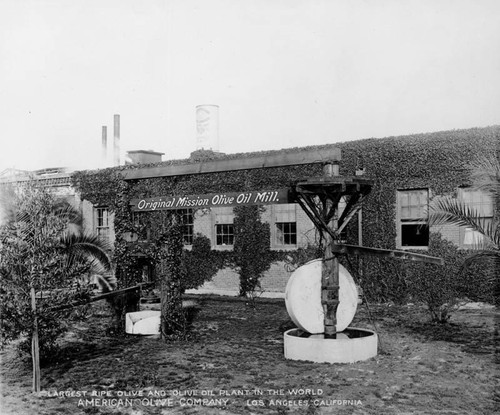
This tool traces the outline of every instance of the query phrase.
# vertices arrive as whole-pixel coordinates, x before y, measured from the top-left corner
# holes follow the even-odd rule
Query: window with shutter
[[[231,248],[234,244],[234,213],[232,207],[222,207],[214,209],[215,225],[215,244],[217,248]]]
[[[282,205],[273,205],[272,208],[273,229],[272,236],[272,247],[276,249],[291,248],[295,248],[297,245],[297,233],[296,210],[296,204],[284,204]]]

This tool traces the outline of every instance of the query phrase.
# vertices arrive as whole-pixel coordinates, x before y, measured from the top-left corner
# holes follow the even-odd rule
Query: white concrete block
[[[153,335],[160,334],[160,319],[161,311],[153,310],[147,310],[143,311],[127,313],[125,319],[125,325],[126,333],[130,334],[149,335]]]

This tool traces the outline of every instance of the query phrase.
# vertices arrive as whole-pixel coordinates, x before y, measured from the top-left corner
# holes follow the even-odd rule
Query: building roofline
[[[147,178],[173,176],[194,174],[211,173],[238,170],[243,170],[272,167],[281,167],[285,166],[328,162],[341,160],[341,150],[335,146],[321,151],[313,150],[289,152],[278,151],[274,154],[270,154],[262,156],[235,158],[230,159],[222,158],[218,160],[195,163],[170,165],[151,167],[144,167],[135,169],[125,170],[121,172],[125,180],[134,180]]]
[[[405,144],[406,142],[411,143],[414,139],[431,140],[432,142],[439,141],[443,135],[448,136],[455,134],[463,135],[464,134],[476,134],[476,131],[490,131],[495,135],[500,135],[500,125],[491,125],[489,126],[446,130],[393,136],[365,138],[346,141],[342,141],[298,147],[291,147],[275,150],[264,150],[251,152],[229,153],[214,152],[210,151],[211,154],[205,155],[201,154],[201,160],[195,157],[180,159],[172,159],[140,165],[134,164],[123,165],[107,168],[112,169],[124,176],[125,180],[132,180],[146,177],[142,177],[136,172],[156,169],[163,170],[166,176],[172,175],[195,174],[200,173],[200,165],[206,166],[212,163],[216,164],[225,161],[230,161],[235,164],[242,160],[272,157],[278,155],[284,155],[302,153],[311,151],[321,154],[330,149],[335,148],[338,150],[348,146],[359,144],[361,145],[376,142],[386,143],[389,142]],[[240,170],[247,169],[247,166],[237,166],[229,170]],[[184,173],[171,174],[171,171],[176,172],[182,166]],[[272,167],[260,165],[256,167]],[[208,152],[208,150],[201,150],[201,152]],[[216,171],[203,171],[207,173]]]
[[[160,152],[159,152],[151,150],[130,150],[126,152],[129,153],[137,153],[148,154],[159,155],[163,155],[166,153]]]

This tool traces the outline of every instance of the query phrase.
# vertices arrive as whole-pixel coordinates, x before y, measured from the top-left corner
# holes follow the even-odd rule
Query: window
[[[137,240],[144,242],[151,240],[151,232],[154,227],[151,223],[151,218],[149,218],[147,212],[132,212],[132,219],[137,233]],[[192,245],[194,232],[194,214],[192,209],[181,209],[176,211],[177,212],[181,221],[181,231],[184,245]],[[170,220],[170,218],[172,211],[165,210],[156,212],[157,215],[161,215],[161,220],[165,223]]]
[[[296,222],[280,222],[276,224],[276,228],[277,232],[276,234],[277,238],[276,243],[278,245],[291,245],[295,246],[297,243],[297,237]]]
[[[234,215],[232,207],[222,207],[213,209],[215,220],[215,244],[217,248],[232,247],[234,244]]]
[[[283,204],[281,205],[273,205],[271,210],[273,223],[272,242],[272,247],[276,249],[291,248],[295,248],[297,245],[297,235],[296,212],[296,204]]]
[[[429,240],[429,228],[427,224],[429,192],[428,189],[417,189],[413,190],[403,190],[397,192],[397,248],[427,248]]]
[[[109,242],[110,238],[109,216],[109,212],[107,208],[96,208],[96,233],[99,238],[104,241]]]
[[[234,224],[216,224],[216,245],[221,246],[234,245]]]
[[[182,233],[183,241],[184,245],[193,245],[193,238],[194,220],[193,209],[183,209],[178,211],[180,215],[182,224]]]
[[[476,190],[471,188],[458,188],[458,199],[472,210],[477,213],[479,218],[484,218],[488,222],[492,220],[493,216],[493,198],[488,194],[480,190]],[[467,228],[461,227],[459,232],[460,238],[459,246],[463,248],[470,249],[477,248],[483,241],[483,235],[471,228]]]

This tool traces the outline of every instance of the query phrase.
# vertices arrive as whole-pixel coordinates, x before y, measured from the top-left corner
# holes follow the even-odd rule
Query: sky
[[[476,127],[500,124],[500,1],[494,0],[51,0],[0,0],[0,172],[7,168],[31,170],[52,167],[83,169],[102,167],[101,144],[102,126],[107,126],[110,156],[114,114],[120,114],[121,160],[128,150],[152,150],[165,153],[163,160],[186,158],[196,149],[196,105],[209,104],[219,105],[219,150],[226,153],[259,151],[338,142],[358,139]]]

